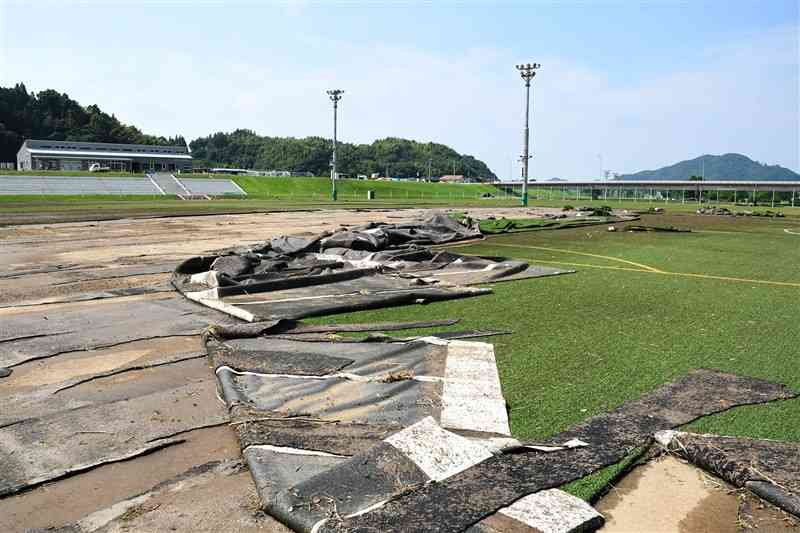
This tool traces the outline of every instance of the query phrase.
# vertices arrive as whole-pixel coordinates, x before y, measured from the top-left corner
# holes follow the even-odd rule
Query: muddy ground
[[[185,316],[194,311],[169,285],[170,272],[182,259],[228,247],[257,243],[278,235],[320,232],[374,221],[397,222],[412,220],[431,213],[422,209],[363,211],[319,211],[142,219],[0,227],[0,358],[13,372],[0,380],[0,440],[13,455],[0,458],[5,468],[23,471],[18,485],[0,489],[0,531],[20,531],[77,524],[77,531],[289,531],[259,511],[255,490],[216,392],[216,380],[208,368],[198,329],[173,331],[163,326],[153,314],[164,306],[181,305]],[[599,508],[609,516],[608,531],[742,531],[741,495],[697,477],[698,471],[672,459],[639,468],[602,501]],[[560,210],[544,208],[468,209],[472,216],[528,216]],[[779,516],[767,515],[754,499],[744,520],[762,520],[760,532],[788,526]],[[197,320],[212,323],[223,318],[205,309]],[[63,326],[51,326],[68,314],[74,317]],[[16,331],[2,324],[30,324]],[[38,341],[56,339],[55,347]],[[655,513],[668,506],[673,513]],[[108,331],[110,342],[101,342]]]
[[[13,374],[0,380],[0,400],[5,408],[0,420],[0,438],[13,440],[25,457],[9,456],[11,467],[27,471],[21,483],[0,500],[0,531],[16,531],[81,523],[85,531],[105,525],[110,530],[287,531],[258,510],[252,479],[242,465],[235,437],[226,425],[224,408],[217,400],[213,374],[208,370],[198,334],[155,334],[147,316],[124,316],[129,313],[147,313],[141,305],[166,305],[179,298],[168,283],[171,270],[183,259],[222,248],[260,242],[277,235],[315,233],[374,221],[397,222],[415,219],[430,212],[419,209],[369,211],[321,211],[123,220],[0,227],[0,323],[0,345]],[[123,340],[104,347],[87,339],[86,346],[70,344],[63,350],[36,345],[29,331],[16,331],[7,324],[31,324],[43,338],[60,335],[79,335],[109,317],[119,315],[122,332],[111,329]],[[158,439],[171,439],[164,447],[126,457],[130,441],[141,438],[145,446]],[[47,326],[69,313],[85,321],[68,323],[70,331],[49,331]],[[490,209],[492,215],[519,214],[519,209]],[[123,427],[103,417],[118,417],[132,418]],[[82,473],[67,472],[80,458]],[[68,421],[80,428],[55,431]],[[167,406],[156,403],[174,397]],[[552,210],[530,210],[530,214]],[[212,323],[214,315],[203,315]]]

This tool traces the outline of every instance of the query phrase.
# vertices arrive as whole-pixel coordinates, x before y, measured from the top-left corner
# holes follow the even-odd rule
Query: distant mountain
[[[740,154],[730,153],[722,155],[704,155],[694,159],[681,162],[655,170],[647,170],[634,173],[621,175],[618,179],[625,180],[686,180],[693,176],[701,176],[704,172],[705,180],[754,181],[800,181],[800,174],[778,165],[765,165]]]

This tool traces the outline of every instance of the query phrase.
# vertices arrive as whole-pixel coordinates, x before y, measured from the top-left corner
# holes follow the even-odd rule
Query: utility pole
[[[522,205],[527,208],[528,202],[528,180],[529,160],[531,156],[529,154],[529,118],[530,96],[530,89],[531,81],[536,75],[536,70],[542,65],[535,63],[531,64],[525,64],[515,65],[525,83],[526,89],[525,121],[524,138],[522,161],[523,167],[522,171],[523,175]]]
[[[343,90],[336,89],[332,90],[328,90],[327,93],[333,103],[334,117],[334,126],[333,149],[331,164],[332,196],[333,201],[337,200],[336,182],[338,177],[337,174],[337,119],[338,101],[342,98]]]
[[[432,168],[432,160],[430,157],[428,160],[428,182],[432,181],[431,180]]]
[[[605,190],[606,175],[603,168],[603,158],[602,154],[598,154],[598,157],[600,165],[600,174],[601,180],[603,184],[603,189]]]

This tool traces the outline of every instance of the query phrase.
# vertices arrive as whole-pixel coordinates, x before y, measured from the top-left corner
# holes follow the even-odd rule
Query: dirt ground
[[[321,211],[163,218],[0,227],[0,321],[27,316],[49,319],[64,311],[77,311],[89,320],[136,302],[160,302],[174,297],[168,282],[171,270],[182,259],[223,248],[257,243],[278,235],[313,233],[376,221],[402,222],[430,214],[420,209],[369,211]],[[287,531],[257,509],[257,498],[231,431],[218,421],[225,415],[223,405],[214,401],[200,413],[194,413],[195,425],[179,432],[180,443],[127,459],[108,458],[81,473],[59,477],[0,499],[0,531],[13,531],[78,524],[79,530],[166,530]],[[123,443],[171,414],[169,405],[161,412],[147,402],[158,394],[192,387],[201,396],[216,396],[215,382],[206,365],[199,336],[171,336],[151,338],[146,330],[137,339],[104,347],[89,346],[12,365],[12,375],[0,379],[0,401],[8,408],[9,423],[0,418],[0,434],[25,424],[24,420],[48,419],[56,423],[69,413],[94,413],[97,406],[141,398],[141,411],[132,415],[131,437],[118,436]],[[68,460],[74,444],[54,441],[45,446],[58,460]],[[24,341],[25,331],[0,332],[0,342],[11,348]],[[519,215],[519,209],[473,210],[473,215]],[[104,420],[87,420],[90,430],[81,433],[104,433]],[[79,441],[100,457],[105,457],[88,435]],[[549,209],[530,209],[530,214],[553,211]],[[192,409],[183,399],[179,409]],[[40,458],[45,464],[53,457]]]
[[[134,331],[133,340],[46,353],[12,366],[2,362],[3,348],[24,354],[27,331],[3,331],[2,321],[27,316],[53,320],[66,310],[87,317],[87,327],[104,314],[129,310],[135,302],[157,305],[178,299],[168,282],[172,269],[180,260],[228,247],[257,243],[279,235],[313,233],[376,221],[395,222],[409,221],[432,213],[422,209],[362,211],[320,211],[181,217],[0,227],[0,366],[11,366],[11,375],[0,380],[0,444],[14,430],[38,420],[57,427],[61,420],[87,413],[81,437],[41,443],[50,455],[32,458],[31,462],[63,463],[78,452],[96,458],[78,473],[53,474],[42,482],[0,498],[0,532],[72,525],[72,531],[179,531],[284,532],[288,530],[258,510],[258,500],[234,436],[225,422],[225,407],[217,401],[216,382],[208,368],[199,335],[152,335],[151,330]],[[598,505],[608,519],[604,532],[664,531],[724,533],[737,530],[738,495],[707,481],[698,471],[672,458],[637,469]],[[123,445],[161,425],[174,428],[167,435],[155,432],[147,442],[169,437],[170,444],[128,457],[104,452],[101,438]],[[107,419],[97,418],[104,405],[125,405],[130,428],[105,436]],[[552,208],[467,209],[471,216],[529,216],[560,211]],[[745,510],[764,526],[759,530],[786,525],[755,501]],[[188,390],[189,397],[181,396],[162,408],[154,399]],[[137,329],[135,316],[128,327]]]
[[[756,531],[763,533],[788,533],[800,530],[800,522],[744,490],[738,490],[719,479],[673,456],[665,456],[636,468],[619,482],[595,507],[606,519],[605,526],[600,530],[604,533],[737,533]]]

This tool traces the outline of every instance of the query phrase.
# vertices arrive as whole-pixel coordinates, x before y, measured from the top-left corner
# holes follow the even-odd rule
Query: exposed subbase
[[[797,394],[782,385],[714,370],[695,370],[641,392],[639,397],[536,443],[511,437],[506,405],[495,363],[495,351],[491,344],[450,339],[423,333],[409,338],[336,336],[337,331],[372,331],[369,319],[350,327],[319,324],[311,331],[296,319],[373,308],[385,314],[388,307],[471,296],[492,297],[489,290],[474,291],[463,286],[564,272],[542,270],[522,261],[441,252],[429,247],[480,239],[482,234],[443,216],[411,224],[373,225],[306,238],[280,238],[261,245],[188,260],[177,268],[173,282],[186,297],[253,324],[215,327],[206,334],[207,349],[243,453],[255,481],[263,509],[297,531],[514,531],[523,526],[549,532],[560,527],[592,529],[602,524],[602,518],[589,507],[555,488],[612,466],[651,443],[654,434],[733,407],[793,398]],[[405,325],[415,331],[440,324],[414,322]],[[666,275],[666,271],[640,264],[638,270]],[[459,308],[480,308],[480,303],[465,301]],[[514,291],[524,281],[498,286]]]

